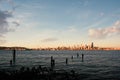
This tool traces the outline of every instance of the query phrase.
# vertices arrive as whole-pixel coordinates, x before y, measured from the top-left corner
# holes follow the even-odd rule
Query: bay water
[[[120,51],[114,51],[110,50],[110,51],[99,50],[83,51],[85,50],[77,51],[53,51],[31,50],[19,51],[21,50],[17,51],[16,52],[16,66],[14,67],[16,69],[21,67],[22,66],[30,67],[42,65],[43,66],[51,67],[50,66],[51,57],[52,55],[55,60],[55,69],[59,69],[70,70],[75,70],[75,72],[82,74],[86,75],[84,76],[89,76],[89,78],[94,79],[99,77],[104,78],[111,78],[116,79],[114,78],[120,79]],[[10,50],[0,50],[0,69],[13,69],[13,67],[10,66],[10,60],[12,60],[12,53],[14,53]],[[82,63],[82,54],[84,54],[84,60]],[[68,58],[68,63],[66,66],[66,58]],[[78,58],[77,55],[77,54],[79,54]],[[71,58],[73,55],[73,59]],[[90,76],[91,75],[93,76]]]

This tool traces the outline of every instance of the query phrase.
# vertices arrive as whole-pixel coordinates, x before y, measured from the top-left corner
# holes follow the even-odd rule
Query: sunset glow
[[[0,0],[0,46],[8,46],[10,47],[15,46],[19,46],[31,48],[50,47],[66,46],[83,45],[90,45],[92,41],[93,42],[95,43],[95,46],[102,47],[109,47],[120,48],[120,42],[119,44],[120,38],[120,0]]]

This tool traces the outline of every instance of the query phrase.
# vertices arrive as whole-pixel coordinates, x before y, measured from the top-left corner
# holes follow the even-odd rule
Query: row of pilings
[[[10,59],[10,66],[15,66],[16,62],[16,50],[13,50],[12,52],[12,56],[13,56],[11,61]],[[50,60],[51,65],[51,69],[54,69],[55,65],[55,58],[54,60],[53,56],[51,56],[51,62]],[[81,60],[83,63],[84,61],[84,54],[81,54]],[[66,65],[69,64],[69,59],[67,57],[65,60]],[[80,57],[79,53],[76,54],[77,58],[79,58]],[[72,61],[74,58],[72,55],[71,57]]]

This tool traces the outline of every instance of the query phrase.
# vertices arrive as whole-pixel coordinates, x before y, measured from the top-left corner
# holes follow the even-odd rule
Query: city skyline
[[[31,48],[38,48],[42,47],[44,48],[51,47],[66,46],[70,46],[84,44],[89,44],[92,42],[94,42],[96,46],[103,47],[105,47],[120,48],[120,42],[119,44],[120,38],[120,1],[118,0],[68,0],[19,0],[0,0],[0,46],[19,46]]]

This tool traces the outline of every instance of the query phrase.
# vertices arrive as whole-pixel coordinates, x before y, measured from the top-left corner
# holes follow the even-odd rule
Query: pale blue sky
[[[96,46],[103,47],[120,47],[120,42],[119,44],[120,36],[120,0],[0,0],[0,8],[1,14],[4,11],[10,12],[8,13],[12,15],[9,18],[8,15],[5,19],[0,17],[2,21],[6,20],[7,24],[10,24],[6,27],[6,29],[1,28],[0,39],[1,46],[15,46],[36,47],[49,47],[64,46],[68,46],[84,44],[89,44],[92,42],[94,42]],[[4,43],[4,44],[1,43],[5,42]],[[2,26],[1,24],[0,27]]]

